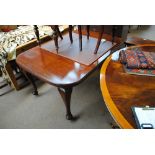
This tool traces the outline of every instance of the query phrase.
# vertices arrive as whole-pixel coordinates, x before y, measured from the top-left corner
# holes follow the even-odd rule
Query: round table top
[[[118,61],[118,57],[119,51],[117,51],[108,57],[102,66],[100,74],[100,85],[102,93],[103,98],[108,109],[114,119],[120,128],[130,129],[131,128],[136,128],[136,122],[135,122],[131,108],[133,106],[155,106],[155,77],[152,76],[136,75],[129,74],[125,72],[122,64]],[[128,48],[129,49],[139,48],[146,51],[151,51],[151,52],[155,51],[155,44],[151,44],[153,45],[147,45],[133,46]]]

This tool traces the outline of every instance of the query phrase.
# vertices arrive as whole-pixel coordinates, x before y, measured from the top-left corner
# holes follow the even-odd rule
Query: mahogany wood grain
[[[153,40],[146,39],[133,36],[129,37],[126,38],[128,39],[124,42],[128,45],[136,45],[149,44],[155,44],[155,41]]]
[[[61,87],[72,85],[72,86],[76,85],[81,82],[81,80],[87,76],[93,69],[97,67],[97,66],[96,62],[89,66],[83,65],[72,60],[66,58],[59,55],[54,54],[44,49],[37,47],[35,47],[30,50],[23,53],[18,56],[16,60],[17,64],[26,71],[48,83],[57,86]]]
[[[5,69],[7,74],[8,74],[10,81],[10,83],[11,87],[15,89],[15,90],[19,90],[23,87],[18,81],[16,77],[14,72],[13,71],[12,67],[9,63],[11,62],[9,61],[7,62],[8,64]],[[18,55],[23,52],[28,50],[36,46],[38,46],[38,39],[34,39],[32,40],[27,42],[22,44],[22,45],[17,46],[16,51],[16,55]],[[51,40],[51,37],[47,35],[43,35],[45,36],[39,37],[39,42],[40,40],[39,44],[41,45],[41,44],[50,40]],[[61,33],[63,34],[68,32],[68,30],[67,26],[62,27],[64,28],[63,32]]]
[[[105,56],[102,56],[99,58],[92,64],[88,66],[79,63],[46,50],[38,46],[38,47],[33,48],[19,55],[18,56],[16,60],[17,63],[27,74],[28,79],[30,80],[33,86],[35,95],[38,93],[37,90],[36,86],[31,76],[29,75],[33,75],[45,82],[55,86],[58,88],[59,92],[61,95],[66,107],[66,118],[70,120],[76,119],[72,115],[70,108],[70,102],[72,89],[75,85],[79,84],[84,80],[94,71],[101,65],[105,58]]]
[[[58,87],[58,90],[63,100],[66,107],[66,119],[71,120],[75,119],[74,118],[71,112],[70,105],[71,95],[72,91],[72,87],[62,88]]]
[[[121,128],[129,129],[130,128],[136,128],[135,120],[134,119],[131,108],[133,106],[144,106],[148,105],[151,106],[155,106],[155,77],[148,76],[132,75],[125,73],[125,72],[122,65],[119,61],[115,61],[111,59],[111,55],[104,63],[101,69],[100,76],[100,85],[103,97],[106,105],[114,119]],[[150,45],[146,44],[147,45],[143,45],[130,47],[127,49],[139,48],[146,51],[150,51],[154,52],[155,50],[155,44]]]

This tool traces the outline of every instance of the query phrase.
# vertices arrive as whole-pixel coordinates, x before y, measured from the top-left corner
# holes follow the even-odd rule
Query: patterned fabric
[[[148,62],[143,52],[138,50],[139,51],[136,51],[137,56],[140,64],[138,68],[145,69],[149,68],[148,67]]]
[[[153,52],[143,52],[143,53],[147,59],[148,61],[148,68],[150,69],[154,69],[155,67],[155,53]]]
[[[127,62],[125,53],[122,49],[122,51],[120,51],[119,55],[119,59],[122,64],[126,64],[126,62]]]
[[[22,45],[35,38],[36,38],[33,28],[33,26],[20,26],[16,29],[8,32],[0,32],[0,76],[2,73],[2,77],[9,83],[10,83],[10,79],[6,72],[5,67],[8,61],[15,60],[16,58],[16,47]],[[48,35],[52,37],[53,31],[50,26],[48,26],[40,25],[39,27],[38,25],[39,31],[39,35],[41,36]],[[64,29],[64,27],[62,26],[60,26],[60,31],[63,31]]]
[[[140,62],[136,52],[131,50],[127,50],[125,51],[127,63],[126,64],[128,68],[140,68]]]
[[[138,49],[133,49],[135,50],[129,50],[121,51],[120,54],[120,62],[126,65],[128,67],[126,68],[133,69],[155,69],[155,53],[153,52],[148,52],[142,51]]]

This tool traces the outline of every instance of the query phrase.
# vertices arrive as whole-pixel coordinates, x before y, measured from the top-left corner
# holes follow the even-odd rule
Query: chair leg
[[[89,31],[90,27],[91,26],[87,25],[87,38],[89,41]]]
[[[58,42],[58,38],[57,34],[54,34],[54,41],[57,53],[58,53],[58,47],[59,49]]]
[[[72,25],[69,25],[69,35],[71,43],[72,44],[73,43],[72,32]]]
[[[63,38],[61,33],[59,29],[59,27],[60,26],[56,25],[56,30],[58,34],[62,41]]]
[[[115,34],[116,30],[116,26],[114,24],[112,27],[112,45],[114,42]]]
[[[81,27],[82,26],[78,25],[78,29],[79,37],[79,46],[81,52],[82,50],[82,34]]]
[[[40,46],[41,45],[40,40],[38,27],[37,25],[34,25],[34,30],[37,40],[38,45]]]
[[[74,120],[74,118],[71,112],[70,108],[70,104],[72,89],[72,87],[66,88],[62,88],[58,87],[58,90],[65,104],[66,108],[66,119],[69,120]]]
[[[95,54],[97,54],[97,52],[99,48],[102,37],[104,30],[104,26],[101,26],[100,29],[99,35],[96,47],[94,53]]]
[[[56,49],[56,50],[58,54],[58,47],[59,49],[58,42],[58,36],[57,25],[50,25],[52,30],[53,30],[53,37]]]

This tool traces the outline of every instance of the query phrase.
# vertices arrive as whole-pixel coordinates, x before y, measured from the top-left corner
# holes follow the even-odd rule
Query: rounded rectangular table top
[[[46,50],[39,47],[35,47],[30,50],[25,52],[21,54],[17,57],[16,61],[19,66],[26,71],[48,83],[56,85],[68,85],[72,84],[72,85],[77,83],[87,75],[96,65],[87,66],[80,64],[76,62],[63,57],[56,54],[54,54]]]
[[[116,46],[118,44],[113,44],[109,41],[105,42],[106,43],[101,44],[101,49],[99,50],[98,54],[93,54],[95,53],[91,52],[95,50],[92,48],[92,42],[95,47],[96,41],[96,39],[91,38],[90,40],[86,40],[86,37],[82,37],[85,44],[83,46],[84,51],[80,51],[78,47],[79,43],[77,39],[79,37],[75,34],[73,34],[74,38],[74,40],[72,44],[70,43],[68,35],[65,35],[63,40],[59,42],[59,46],[58,53],[56,50],[53,41],[52,42],[50,41],[46,43],[41,45],[41,47],[38,46],[31,49],[21,54],[17,57],[16,61],[21,68],[42,80],[50,84],[58,86],[66,86],[71,85],[73,86],[79,83],[86,78],[89,74],[90,73],[97,68],[110,53],[110,50]],[[90,61],[90,57],[92,57],[91,63],[86,64],[88,60]],[[65,55],[61,54],[65,52]],[[99,52],[102,50],[103,50],[103,52]]]

